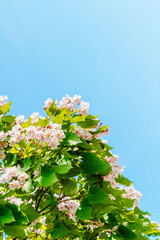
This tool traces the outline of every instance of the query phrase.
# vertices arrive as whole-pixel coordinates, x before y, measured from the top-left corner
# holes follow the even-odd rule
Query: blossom
[[[79,114],[80,115],[87,115],[88,113],[89,108],[90,104],[87,102],[81,101],[81,104],[79,110],[78,108]]]
[[[6,140],[7,136],[7,133],[5,133],[2,131],[0,131],[0,141],[2,141]]]
[[[29,177],[27,173],[20,171],[20,169],[21,169],[19,165],[16,167],[17,166],[9,167],[8,167],[4,169],[4,168],[5,167],[1,168],[1,173],[3,173],[1,177],[0,176],[0,180],[3,184],[8,182],[10,190],[12,190],[19,189],[23,187],[26,180]]]
[[[59,101],[59,105],[57,107],[58,109],[62,109],[65,108],[70,111],[72,111],[70,112],[74,111],[75,106],[80,103],[81,96],[79,95],[75,95],[72,99],[69,95],[65,94],[67,95],[61,99],[63,100]]]
[[[0,159],[4,159],[5,157],[5,156],[4,152],[0,150]]]
[[[1,95],[0,98],[0,107],[3,107],[6,102],[8,98],[5,94],[5,96]]]
[[[17,143],[23,139],[24,139],[25,135],[23,134],[23,130],[20,124],[15,125],[12,129],[13,130],[8,131],[8,135],[10,136],[9,142],[8,140],[10,146],[13,146]]]
[[[21,115],[17,116],[15,120],[16,124],[22,124],[24,121],[25,116],[24,115]]]
[[[79,95],[74,95],[74,97],[72,99],[73,104],[75,105],[80,103],[81,96]]]
[[[19,206],[24,202],[19,198],[17,198],[13,196],[11,197],[10,197],[4,200],[11,202],[9,203],[15,204]]]
[[[31,117],[31,123],[33,124],[39,121],[39,113],[37,112],[32,114],[31,113],[30,119]]]
[[[86,140],[90,140],[92,138],[92,134],[90,133],[88,129],[82,129],[79,125],[74,131],[75,134],[80,137]]]
[[[76,217],[75,214],[80,204],[79,203],[77,200],[73,200],[68,197],[66,197],[62,199],[62,203],[61,201],[58,205],[57,204],[59,211],[66,211],[64,210],[68,211],[66,213],[66,215],[74,221],[76,221]]]
[[[135,187],[132,185],[127,187],[121,186],[120,187],[121,190],[125,190],[125,192],[127,192],[122,195],[124,198],[135,199],[133,206],[134,209],[137,205],[138,206],[140,198],[142,197],[142,193],[139,191],[133,188]]]
[[[21,182],[24,182],[27,178],[28,180],[28,174],[27,174],[24,172],[22,173],[18,176],[18,180]]]
[[[107,161],[111,166],[112,170],[109,174],[109,175],[103,177],[104,181],[106,181],[110,182],[110,183],[113,188],[115,188],[119,186],[119,182],[118,184],[115,180],[115,178],[117,178],[120,173],[124,171],[123,170],[119,164],[118,162],[119,158],[118,155],[113,155],[113,157],[110,157],[106,156],[105,158]]]
[[[45,104],[46,105],[42,108],[45,110],[50,106],[52,102],[53,102],[51,98],[49,98],[44,102]]]
[[[19,181],[18,180],[14,180],[10,182],[9,185],[10,190],[12,190],[19,189],[21,186]]]
[[[10,180],[14,177],[17,177],[18,175],[18,170],[20,170],[20,169],[19,165],[18,167],[14,166],[13,167],[9,167],[5,169],[6,175],[7,175],[7,179]]]
[[[2,174],[2,177],[1,175],[0,180],[3,184],[7,182],[5,181],[9,180],[7,179],[7,175],[6,174]]]

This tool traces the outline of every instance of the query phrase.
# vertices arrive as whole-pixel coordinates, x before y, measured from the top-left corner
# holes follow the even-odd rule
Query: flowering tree
[[[47,117],[42,117],[37,113],[33,113],[26,121],[23,115],[17,116],[6,115],[10,108],[11,102],[6,103],[8,97],[4,96],[0,96],[0,157],[1,161],[0,174],[0,228],[1,240],[6,235],[5,239],[73,239],[82,240],[107,239],[111,240],[122,239],[133,239],[144,240],[151,236],[160,236],[160,232],[158,228],[158,224],[150,221],[149,213],[141,211],[138,206],[141,193],[135,189],[131,182],[121,174],[123,169],[118,162],[118,156],[111,153],[111,147],[107,144],[107,140],[100,139],[104,136],[108,136],[108,126],[103,126],[97,118],[99,116],[93,116],[88,113],[89,103],[80,100],[80,96],[76,95],[72,98],[67,95],[61,101],[53,100],[49,98],[45,103],[44,109],[47,113]]]

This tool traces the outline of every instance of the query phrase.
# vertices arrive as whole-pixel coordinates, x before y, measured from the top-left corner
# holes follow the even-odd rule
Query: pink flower
[[[24,121],[24,117],[25,119],[24,115],[20,115],[18,116],[17,116],[15,120],[16,124],[22,124]]]
[[[13,190],[21,188],[20,182],[17,180],[13,180],[13,181],[9,183],[9,186],[10,190]]]
[[[51,98],[49,98],[44,102],[45,104],[46,105],[42,108],[45,110],[50,106],[52,102],[53,102]]]
[[[81,101],[81,105],[78,111],[79,111],[79,115],[87,115],[88,113],[89,108],[90,104],[87,102]]]
[[[18,180],[22,182],[24,182],[27,178],[28,180],[28,174],[27,174],[24,172],[22,173],[18,176]]]
[[[8,98],[9,97],[1,95],[0,98],[0,107],[3,107],[6,102]]]
[[[0,159],[4,159],[5,157],[5,156],[4,152],[0,150]]]
[[[0,133],[0,141],[4,141],[6,139],[7,135],[7,133],[4,133],[2,130]]]

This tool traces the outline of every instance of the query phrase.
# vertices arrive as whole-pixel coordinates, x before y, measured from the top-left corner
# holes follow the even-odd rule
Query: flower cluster
[[[21,125],[19,124],[21,122],[22,124],[22,118],[18,117],[20,118],[17,120],[18,123],[14,126],[11,128],[13,129],[5,133],[2,130],[0,133],[0,141],[8,140],[7,139],[8,135],[9,136],[9,140],[8,141],[10,146],[14,146],[17,143],[24,139],[26,139],[25,140],[27,144],[32,140],[34,140],[35,143],[40,142],[42,146],[45,146],[46,142],[50,148],[53,149],[57,148],[61,139],[63,139],[65,136],[64,132],[61,128],[61,124],[56,124],[51,123],[46,126],[48,127],[39,127],[41,126],[36,127],[32,125],[24,129],[23,129]],[[0,152],[0,157],[2,160],[5,156],[3,152],[1,150]],[[5,142],[1,142],[2,147],[4,147],[6,146]],[[36,117],[32,118],[35,121],[33,122],[37,121],[36,116],[38,115],[33,115]]]
[[[64,197],[66,198],[63,198],[61,202],[58,205],[59,212],[60,211],[66,211],[66,215],[74,221],[76,221],[76,217],[75,214],[79,206],[80,205],[78,201],[70,199],[69,197]]]
[[[46,126],[48,127],[43,127],[37,126],[39,127],[32,126],[28,126],[30,127],[26,128],[26,142],[28,143],[32,140],[34,140],[36,142],[40,141],[40,142],[43,147],[47,143],[49,147],[53,150],[54,149],[56,149],[59,144],[59,143],[65,136],[64,132],[61,128],[61,124],[55,124],[51,123]]]
[[[5,201],[7,201],[18,206],[19,206],[24,202],[20,199],[22,198],[16,198],[15,196],[11,196],[13,197],[5,198]]]
[[[92,137],[92,136],[88,129],[82,129],[79,125],[74,131],[75,134],[80,137],[86,140],[90,140]]]
[[[142,196],[142,193],[139,191],[133,188],[135,187],[132,185],[127,187],[120,186],[121,191],[122,190],[124,189],[126,193],[124,194],[123,195],[124,198],[133,199],[135,200],[133,205],[133,209],[134,208],[139,205],[139,201]]]
[[[115,177],[116,179],[120,173],[123,172],[123,167],[122,169],[118,162],[119,158],[118,155],[113,155],[113,157],[110,157],[106,156],[105,158],[112,168],[111,174],[110,172],[109,175],[103,177],[104,180],[109,182],[113,188],[115,188],[119,186],[119,184],[115,181]]]
[[[61,109],[66,108],[68,110],[73,112],[75,108],[75,106],[80,104],[80,106],[78,110],[80,116],[81,115],[88,115],[89,105],[89,103],[87,102],[85,102],[81,100],[80,101],[81,97],[80,95],[75,95],[72,99],[69,95],[65,94],[67,95],[61,99],[63,100],[59,101],[59,105],[58,102],[58,100],[55,100],[55,104],[56,104],[58,109]],[[43,108],[45,111],[52,103],[53,102],[51,98],[48,98],[45,102],[45,106]]]
[[[3,107],[5,104],[8,98],[9,97],[1,95],[0,98],[0,107]]]
[[[3,184],[7,182],[9,182],[9,189],[11,190],[20,189],[20,188],[22,189],[26,181],[27,178],[28,180],[28,175],[24,172],[21,171],[20,169],[21,169],[19,165],[18,167],[12,166],[14,167],[9,167],[5,169],[3,168],[1,168],[1,172],[4,171],[5,171],[0,178],[0,180]]]
[[[18,125],[13,126],[12,130],[11,130],[4,134],[11,136],[10,137],[9,141],[8,141],[10,146],[14,146],[15,144],[19,142],[23,139],[25,138],[25,136],[23,132],[24,132],[24,128],[23,130],[20,124],[16,124]]]
[[[0,229],[3,232],[8,235],[6,239],[30,239],[34,238],[43,239],[80,239],[84,238],[95,239],[125,238],[130,239],[130,235],[137,239],[145,237],[149,235],[158,236],[159,232],[158,225],[153,223],[147,218],[146,213],[138,209],[134,209],[139,203],[142,194],[136,190],[130,181],[121,175],[123,169],[118,162],[119,157],[111,152],[107,140],[101,139],[103,135],[108,136],[108,125],[104,126],[96,117],[89,114],[89,103],[82,101],[81,96],[77,95],[73,97],[67,95],[60,101],[49,98],[45,101],[44,111],[46,110],[47,117],[40,116],[38,112],[33,113],[27,120],[23,115],[16,116],[6,115],[10,105],[10,101],[4,108],[8,96],[0,96],[0,106],[3,116],[0,120],[0,195],[2,211],[8,215],[3,218],[4,222]],[[131,224],[127,224],[130,220],[134,220],[134,231]],[[17,236],[17,224],[20,225],[20,230]],[[108,175],[104,176],[105,171]],[[75,228],[75,232],[71,230]],[[18,206],[10,205],[14,204]]]

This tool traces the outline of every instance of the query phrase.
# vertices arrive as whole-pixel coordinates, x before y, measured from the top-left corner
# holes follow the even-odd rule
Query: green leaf
[[[76,214],[76,215],[78,219],[87,220],[91,218],[91,214],[92,208],[91,206],[88,206],[84,207],[79,207],[79,209],[77,209]]]
[[[83,153],[85,154],[81,154],[83,158],[82,157],[83,161],[81,164],[82,169],[88,174],[92,174],[99,173],[102,175],[108,175],[110,173],[111,169],[110,165],[104,160],[102,160],[97,156],[93,153]]]
[[[69,232],[66,226],[61,222],[56,222],[54,225],[54,229],[51,233],[52,238],[55,239],[60,239],[64,237]]]
[[[4,160],[2,161],[4,161],[4,165],[5,167],[9,167],[15,164],[17,159],[17,155],[15,154],[9,153],[11,154],[7,154]]]
[[[4,232],[8,235],[12,237],[21,237],[25,238],[26,236],[25,232],[24,231],[26,227],[27,226],[19,225],[13,225],[11,226],[4,226]]]
[[[70,119],[70,123],[75,123],[85,121],[86,116],[84,115],[82,116],[75,116]]]
[[[78,219],[87,220],[91,218],[91,215],[92,207],[91,207],[89,202],[87,198],[84,198],[82,201],[80,206],[77,210],[75,215],[76,215]]]
[[[84,120],[86,121],[78,122],[77,121],[77,125],[81,127],[81,128],[85,128],[88,129],[92,128],[99,123],[99,120]]]
[[[21,211],[26,214],[26,215],[28,218],[30,222],[32,222],[38,218],[40,217],[40,215],[31,204],[22,204],[20,207]]]
[[[69,171],[72,167],[71,162],[68,158],[63,155],[60,155],[58,161],[56,161],[57,165],[53,166],[54,171],[59,174],[65,174],[69,172]]]
[[[45,118],[47,119],[38,119],[40,120],[36,123],[35,124],[36,128],[37,126],[46,127],[49,123],[49,119]]]
[[[116,182],[126,186],[130,186],[133,182],[132,182],[120,174],[119,173],[118,178],[115,178],[115,180]]]
[[[95,185],[92,185],[89,190],[88,198],[90,202],[94,204],[101,203],[105,203],[107,201],[108,197],[108,195],[105,191],[105,190]]]
[[[141,211],[138,207],[135,207],[134,210],[135,215],[136,214],[147,215],[151,216],[152,215],[148,212]]]
[[[75,181],[68,179],[63,179],[62,178],[61,183],[63,187],[63,193],[66,195],[70,195],[74,194],[77,190],[77,183]]]
[[[52,102],[48,108],[47,108],[46,112],[49,117],[53,117],[54,114],[57,110],[56,103],[55,105],[55,101],[54,99],[53,104]]]
[[[1,204],[0,205],[0,226],[4,225],[2,224],[10,223],[14,221],[15,221],[15,220],[13,216],[12,211],[8,208]]]
[[[52,167],[47,166],[43,166],[41,169],[41,177],[42,175],[41,180],[41,186],[45,187],[50,186],[55,182],[57,181],[56,174],[55,176],[54,168]]]
[[[94,116],[89,114],[90,115],[86,115],[86,119],[88,120],[92,119],[91,120],[95,119],[99,117],[99,115]]]
[[[0,107],[0,115],[5,115],[10,109],[12,101],[7,103],[2,107]]]
[[[25,183],[22,189],[26,192],[29,193],[31,189],[32,185],[32,182],[30,178],[29,179],[29,180],[25,182]]]
[[[135,233],[133,231],[126,227],[122,225],[121,224],[118,228],[119,233],[121,234],[124,239],[128,240],[137,239],[137,237]]]
[[[24,161],[24,166],[21,170],[22,172],[23,170],[23,172],[28,170],[29,169],[30,169],[31,162],[29,158],[25,158]]]
[[[31,118],[29,117],[30,118],[21,125],[22,128],[26,128],[30,126],[31,124]]]
[[[14,204],[8,203],[6,203],[5,206],[11,210],[15,220],[15,224],[19,224],[19,225],[28,221],[27,217],[26,216],[22,214],[23,213],[18,210],[18,206]]]
[[[132,208],[134,203],[135,199],[124,198],[123,200],[124,204],[127,208]]]
[[[53,118],[53,122],[59,124],[63,122],[65,113],[65,109],[63,109],[62,112],[61,112],[58,114]]]
[[[10,124],[14,122],[15,122],[15,118],[17,117],[14,116],[9,115],[5,116],[2,116],[1,119],[2,121]]]
[[[108,221],[112,228],[115,226],[118,226],[118,222],[115,217],[112,213],[108,213]]]
[[[66,135],[66,138],[64,138],[62,144],[68,145],[72,145],[70,146],[75,145],[81,142],[81,140],[76,134],[72,132],[68,132]]]
[[[0,240],[1,240],[5,239],[3,237],[4,234],[3,231],[0,231]]]

